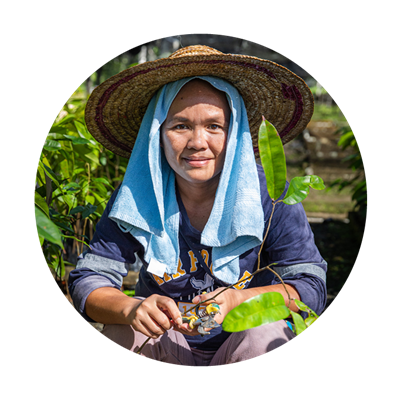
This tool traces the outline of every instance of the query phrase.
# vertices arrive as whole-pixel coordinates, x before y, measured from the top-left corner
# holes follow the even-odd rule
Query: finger
[[[164,332],[168,330],[173,326],[173,321],[172,323],[170,319],[166,314],[166,313],[161,310],[157,308],[156,309],[149,312],[149,316],[152,320],[152,322],[150,326],[151,329],[156,326],[163,330]]]
[[[159,303],[159,307],[165,312],[167,312],[167,314],[172,320],[178,326],[182,324],[182,319],[181,314],[174,300],[173,300],[169,298],[163,297]]]
[[[195,304],[197,304],[201,302],[204,302],[204,305],[207,305],[212,302],[215,302],[215,300],[209,301],[208,300],[212,298],[213,298],[214,295],[212,293],[209,293],[205,294],[198,295],[194,298],[193,298],[192,302]]]
[[[179,332],[185,335],[194,336],[199,335],[199,331],[198,333],[197,328],[195,329],[191,329],[187,323],[183,323],[182,325],[173,327],[174,330]]]
[[[150,307],[145,307],[137,311],[136,317],[137,323],[136,325],[145,331],[151,336],[155,336],[157,337],[165,333],[172,325],[169,321],[168,317],[156,307]]]
[[[147,324],[143,322],[139,323],[137,323],[133,326],[134,330],[140,332],[146,336],[153,339],[157,339],[162,334],[160,329],[158,333],[154,332],[154,326],[153,329],[149,328]]]

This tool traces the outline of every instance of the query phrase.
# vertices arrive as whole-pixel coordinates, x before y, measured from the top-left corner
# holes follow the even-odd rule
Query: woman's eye
[[[210,129],[212,130],[216,130],[221,128],[217,125],[215,124],[211,124],[213,125],[210,125]]]
[[[183,124],[180,124],[176,126],[173,128],[177,130],[182,130],[187,129],[187,126]]]

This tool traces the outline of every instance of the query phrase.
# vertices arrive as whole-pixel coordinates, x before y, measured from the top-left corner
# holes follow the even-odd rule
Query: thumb
[[[207,292],[203,292],[201,295],[197,295],[196,297],[192,299],[192,302],[195,304],[197,304],[202,301],[206,301],[210,296],[209,295]]]

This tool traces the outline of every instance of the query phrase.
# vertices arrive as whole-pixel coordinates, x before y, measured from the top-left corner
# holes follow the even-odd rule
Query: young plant
[[[285,190],[286,182],[286,161],[282,141],[274,126],[263,117],[259,130],[259,148],[261,163],[264,170],[267,182],[267,189],[272,201],[272,209],[266,233],[258,255],[258,266],[254,274],[266,269],[270,270],[279,278],[287,293],[289,306],[291,301],[294,300],[299,310],[309,314],[304,321],[300,314],[292,311],[286,306],[284,298],[280,293],[270,292],[258,295],[244,302],[229,312],[225,318],[222,325],[223,330],[230,332],[238,332],[291,317],[293,319],[295,332],[298,335],[318,318],[317,314],[302,302],[291,298],[282,279],[270,266],[260,268],[260,254],[268,234],[276,204],[282,202],[288,205],[294,205],[304,200],[309,193],[310,187],[317,190],[323,190],[325,186],[322,179],[315,175],[311,175],[293,178],[284,197],[280,199]]]

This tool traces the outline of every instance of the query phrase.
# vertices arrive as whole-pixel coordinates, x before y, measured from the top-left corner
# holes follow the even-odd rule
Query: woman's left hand
[[[218,324],[222,324],[223,321],[228,312],[241,303],[239,291],[233,289],[229,289],[225,290],[222,294],[218,295],[216,299],[212,299],[217,293],[221,292],[225,288],[219,288],[212,292],[196,296],[192,301],[195,305],[202,301],[206,301],[202,305],[206,306],[212,303],[217,303],[220,308],[220,314],[217,314],[214,318]],[[175,326],[174,329],[179,331],[184,334],[193,336],[199,334],[196,328],[191,330],[188,323],[185,323],[180,326]],[[208,331],[212,329],[205,329]]]
[[[241,298],[240,291],[233,289],[229,289],[219,288],[211,292],[197,296],[191,301],[195,304],[205,301],[202,305],[206,306],[212,303],[216,303],[219,305],[221,314],[217,314],[214,319],[217,323],[222,324],[225,317],[228,313],[230,311],[237,306],[243,301]],[[220,294],[214,300],[213,297],[223,290],[225,291]]]

